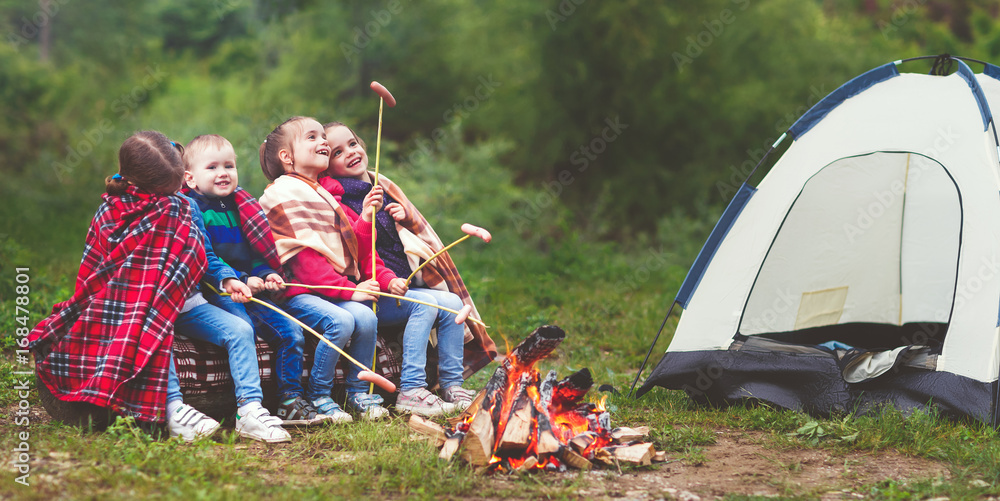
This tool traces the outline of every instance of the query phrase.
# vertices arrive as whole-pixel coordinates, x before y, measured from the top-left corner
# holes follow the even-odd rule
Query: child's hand
[[[235,302],[242,303],[249,302],[252,295],[252,291],[246,284],[235,278],[228,278],[223,281],[223,287]]]
[[[383,186],[377,185],[366,195],[363,201],[362,213],[361,216],[365,222],[372,222],[372,214],[381,209],[383,201]]]
[[[401,204],[393,202],[395,203],[388,204],[385,209],[393,218],[397,222],[403,221],[406,217],[406,210]]]
[[[265,285],[263,280],[256,276],[252,276],[247,278],[247,285],[252,292],[253,293],[257,293],[264,289]]]
[[[394,278],[388,285],[388,291],[393,294],[401,296],[405,295],[409,287],[406,284],[406,280],[401,278]]]
[[[362,282],[357,285],[357,289],[364,290],[360,291],[355,291],[352,295],[350,300],[360,302],[377,300],[378,296],[362,291],[380,292],[379,291],[379,286],[376,280],[371,279],[366,281]]]
[[[272,273],[266,276],[264,285],[267,290],[274,291],[280,290],[285,288],[285,284],[282,277],[276,273]]]

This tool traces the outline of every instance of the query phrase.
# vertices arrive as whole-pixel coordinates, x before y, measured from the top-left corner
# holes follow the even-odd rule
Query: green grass
[[[656,389],[637,401],[624,397],[677,289],[714,218],[711,213],[695,219],[670,214],[661,221],[659,237],[643,236],[615,244],[589,241],[571,227],[558,205],[532,223],[531,231],[515,227],[509,211],[533,192],[516,186],[492,160],[506,145],[488,143],[459,151],[397,176],[419,207],[446,207],[426,214],[446,243],[461,235],[457,228],[465,221],[489,228],[496,238],[489,245],[474,241],[457,247],[452,253],[502,353],[540,324],[557,324],[567,331],[566,341],[537,367],[540,371],[556,370],[562,378],[584,367],[591,369],[596,385],[611,385],[621,394],[605,393],[614,425],[649,426],[656,449],[667,451],[670,460],[686,466],[713,468],[710,452],[720,431],[753,434],[754,442],[774,453],[816,448],[836,457],[858,452],[876,456],[890,452],[943,462],[949,468],[950,479],[885,480],[850,488],[870,499],[923,499],[942,495],[961,500],[1000,494],[1000,448],[995,431],[981,423],[948,421],[932,411],[904,416],[890,407],[871,417],[837,416],[825,420],[765,406],[718,409],[695,406],[682,392]],[[27,428],[15,424],[17,365],[12,348],[17,341],[13,288],[0,288],[0,449],[11,452],[18,444],[18,432],[30,432],[31,488],[15,484],[12,466],[0,483],[0,499],[89,499],[93,498],[218,499],[404,498],[409,499],[515,498],[575,499],[596,482],[619,483],[619,472],[484,476],[460,461],[441,462],[432,446],[412,436],[402,419],[293,432],[293,444],[269,446],[237,439],[228,431],[215,441],[186,445],[167,440],[155,440],[122,422],[105,433],[93,433],[35,417]],[[79,231],[65,244],[26,244],[39,235],[30,229],[0,239],[0,278],[10,285],[15,267],[30,267],[30,324],[35,325],[58,302],[70,297],[85,231]],[[811,486],[777,481],[773,486],[785,499],[815,499],[819,494]],[[444,182],[453,170],[475,164],[478,175],[466,185]],[[774,470],[794,475],[804,466],[793,460],[774,459]],[[667,345],[677,319],[671,318],[655,350],[652,366]],[[493,364],[474,376],[466,386],[481,389],[493,369]],[[655,472],[661,467],[621,467],[625,476]],[[418,189],[430,184],[449,186],[446,192]],[[476,197],[487,190],[498,195],[486,201]],[[750,500],[758,497],[729,495],[726,500]],[[30,399],[36,413],[42,412],[34,393]],[[603,395],[594,390],[588,398],[595,400]]]

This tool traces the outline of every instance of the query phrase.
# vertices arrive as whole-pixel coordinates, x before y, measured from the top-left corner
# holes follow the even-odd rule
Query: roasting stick
[[[267,307],[283,315],[314,335],[361,369],[358,375],[359,379],[377,385],[384,390],[390,393],[395,392],[396,388],[394,384],[384,377],[376,373],[361,363],[356,360],[334,343],[294,317],[286,312],[266,302],[251,296],[250,300]],[[204,284],[221,296],[229,296],[230,294],[216,290],[211,284],[206,283]]]
[[[433,254],[430,258],[426,260],[415,269],[406,280],[405,286],[409,286],[410,282],[419,270],[432,261],[441,254],[469,238],[472,236],[477,236],[489,244],[492,237],[490,232],[480,227],[466,223],[461,226],[462,231],[466,233],[466,235],[457,240]]]
[[[478,324],[486,328],[490,328],[480,320],[469,316],[472,309],[472,305],[466,305],[460,310],[456,310],[404,296],[381,292],[377,292],[361,289],[352,288],[348,287],[334,286],[307,285],[298,283],[285,283],[286,286],[290,286],[317,289],[326,289],[352,291],[357,291],[369,294],[388,297],[411,302],[439,309],[456,315],[455,324],[461,324],[467,320]]]
[[[394,98],[388,90],[382,85],[376,81],[372,81],[370,87],[374,92],[380,96],[380,100],[378,120],[375,166],[375,176],[373,185],[373,189],[379,185],[379,167],[382,124],[383,104],[387,102],[389,107],[394,107],[396,103]],[[371,242],[372,250],[372,277],[376,277],[376,249],[377,225],[375,221],[376,211],[374,207],[372,209],[372,238]],[[372,302],[372,306],[373,312],[376,312],[376,302]]]
[[[396,103],[395,99],[385,87],[376,81],[372,81],[370,85],[371,89],[380,96],[380,103],[379,107],[375,165],[375,177],[372,190],[378,185],[379,179],[379,167],[383,104],[387,103],[389,107],[394,107]],[[372,234],[371,238],[372,256],[372,278],[376,278],[376,240],[377,234],[376,211],[374,207],[372,209]],[[377,301],[373,301],[372,306],[373,313],[377,313]],[[372,366],[376,365],[377,357],[377,353],[373,353]],[[370,385],[369,393],[374,392],[374,386]]]

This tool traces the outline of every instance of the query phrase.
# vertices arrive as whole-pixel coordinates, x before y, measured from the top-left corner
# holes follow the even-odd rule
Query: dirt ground
[[[627,473],[619,476],[614,472],[614,482],[607,482],[607,470],[591,472],[596,481],[580,496],[590,499],[612,498],[640,500],[670,498],[687,501],[716,499],[727,494],[766,496],[784,496],[797,495],[824,500],[859,499],[865,497],[861,487],[887,479],[893,479],[949,477],[945,464],[925,459],[909,457],[893,452],[881,452],[877,456],[856,452],[836,456],[827,451],[815,449],[778,450],[763,446],[763,434],[720,429],[715,445],[705,446],[705,463],[695,466],[678,461],[662,463],[646,471]]]
[[[865,486],[887,479],[902,480],[910,478],[949,478],[948,469],[944,464],[931,460],[904,456],[895,452],[881,452],[877,455],[854,452],[839,454],[819,449],[776,449],[765,439],[764,434],[723,429],[717,431],[716,444],[704,446],[705,462],[695,465],[669,458],[666,462],[620,474],[616,470],[596,469],[585,473],[581,488],[576,493],[582,499],[648,500],[669,499],[688,501],[717,499],[728,494],[764,496],[800,496],[827,501],[865,498]],[[52,453],[35,464],[41,472],[58,475],[61,468],[72,467],[72,462],[66,462],[63,453]],[[503,474],[491,475],[491,481],[501,491],[514,487],[512,479]],[[49,416],[37,406],[31,409],[31,422],[40,424],[49,420]],[[238,448],[261,448],[265,456],[283,453],[259,444],[249,443]],[[564,474],[536,472],[539,476],[578,475],[574,472]],[[295,472],[284,471],[279,477],[296,476]]]

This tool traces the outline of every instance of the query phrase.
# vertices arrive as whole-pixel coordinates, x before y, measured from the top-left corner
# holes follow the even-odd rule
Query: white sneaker
[[[427,417],[432,417],[447,413],[451,413],[455,411],[455,405],[444,401],[437,396],[431,393],[425,388],[417,388],[415,389],[401,390],[395,405],[395,409],[400,412],[418,414]]]
[[[167,421],[167,425],[170,438],[179,437],[186,442],[192,442],[200,438],[207,438],[214,434],[220,427],[220,423],[187,404],[182,403],[172,412]]]
[[[475,391],[465,389],[461,387],[461,384],[443,389],[441,397],[445,402],[453,404],[456,411],[464,411],[470,406],[477,395]]]
[[[239,435],[255,440],[271,443],[291,442],[291,438],[289,433],[281,427],[281,419],[271,415],[259,402],[253,402],[238,408],[235,428]]]

